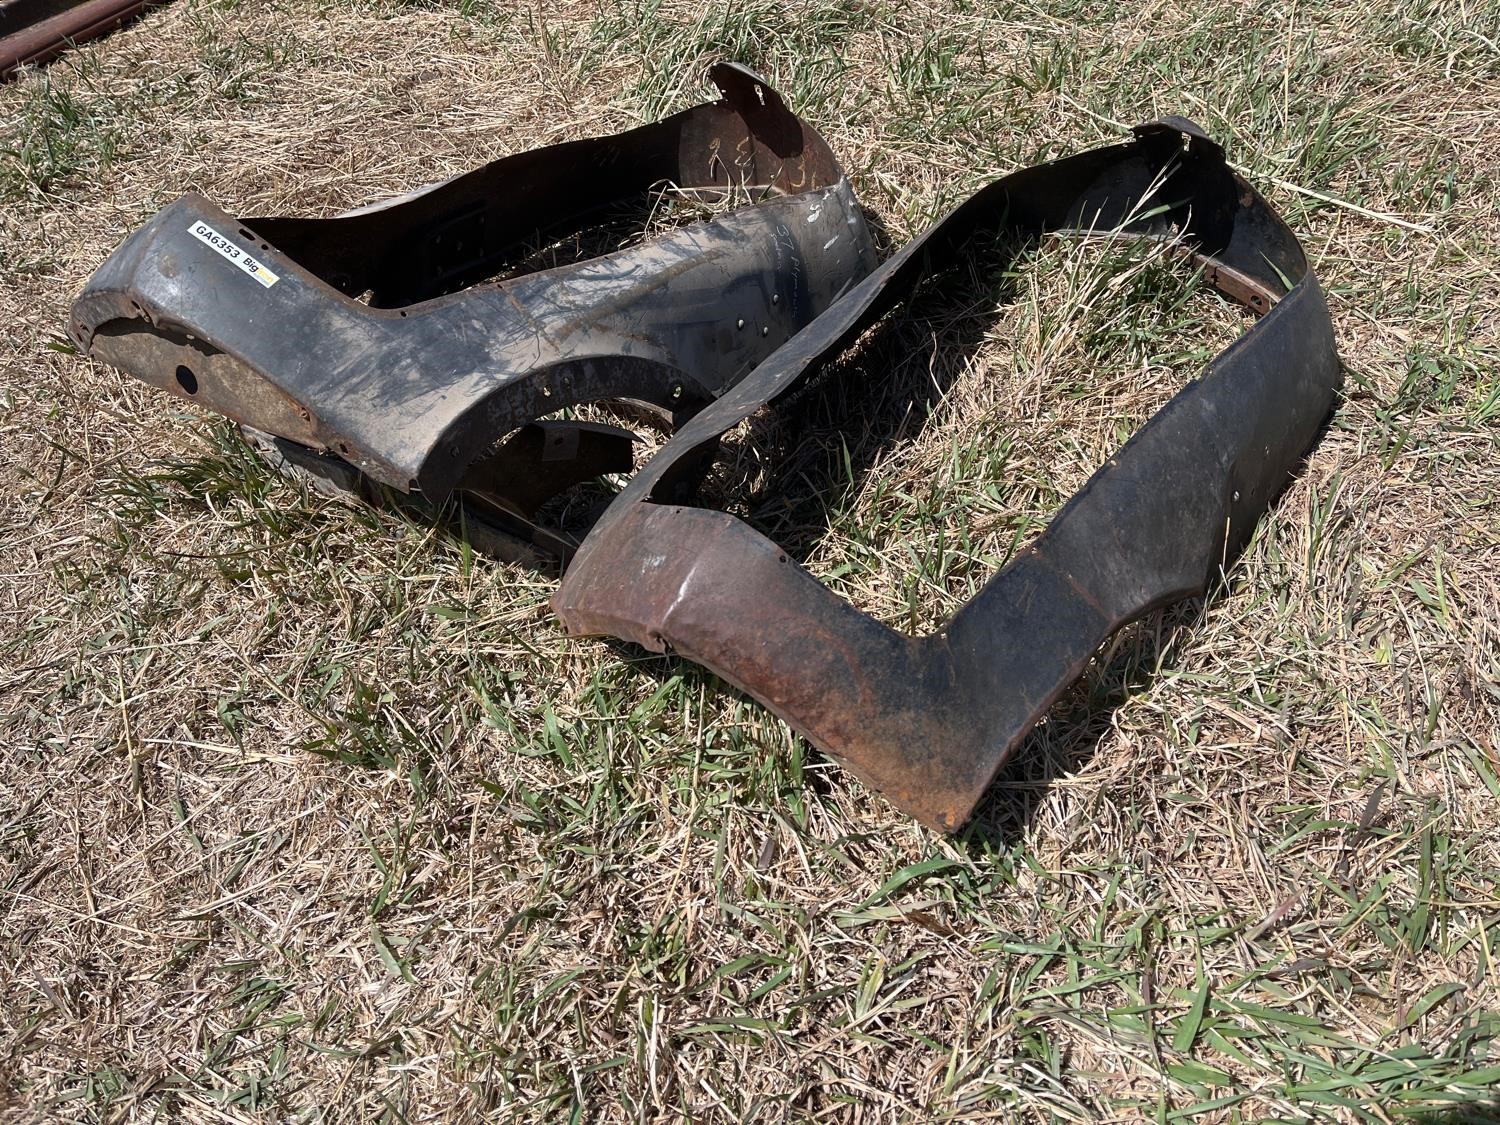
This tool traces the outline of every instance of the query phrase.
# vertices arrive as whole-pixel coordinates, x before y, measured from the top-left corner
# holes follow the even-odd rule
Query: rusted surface
[[[710,71],[724,98],[625,133],[520,153],[412,195],[330,219],[236,219],[198,195],[188,195],[167,207],[125,242],[93,275],[73,307],[70,334],[87,353],[281,441],[281,455],[319,471],[335,456],[370,480],[436,503],[470,484],[512,516],[527,543],[554,542],[529,522],[540,502],[606,465],[614,472],[630,443],[576,427],[558,442],[496,445],[497,440],[565,407],[621,399],[650,403],[676,425],[722,394],[868,273],[876,257],[851,187],[828,147],[761,79],[740,67],[720,64]],[[752,201],[713,219],[684,226],[637,246],[552,269],[486,282],[519,249],[587,228],[601,213],[664,182],[694,194]]]
[[[570,633],[607,633],[702,663],[759,700],[899,806],[935,829],[962,827],[1008,756],[1114,629],[1154,607],[1203,591],[1228,552],[1236,551],[1309,448],[1333,402],[1341,371],[1323,295],[1296,239],[1260,196],[1226,166],[1221,150],[1190,122],[1175,118],[1137,128],[1137,139],[1018,172],[988,185],[888,261],[852,292],[682,429],[622,491],[579,551],[552,602]],[[843,352],[861,332],[908,294],[924,272],[950,265],[976,233],[1006,230],[1021,240],[1064,229],[1093,234],[1118,228],[1136,238],[1182,238],[1204,264],[1206,278],[1262,318],[1135,434],[1058,513],[1046,530],[934,635],[909,637],[854,610],[757,532],[728,514],[682,506],[673,485],[724,432]]]
[[[60,54],[72,44],[83,42],[106,33],[165,0],[40,0],[11,0],[0,5],[0,80],[9,78],[22,66],[44,63]]]

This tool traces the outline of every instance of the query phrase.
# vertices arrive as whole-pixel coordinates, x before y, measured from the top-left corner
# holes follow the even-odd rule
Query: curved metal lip
[[[570,634],[609,634],[698,662],[750,694],[904,810],[940,831],[961,829],[1015,747],[1117,628],[1154,607],[1200,592],[1287,483],[1330,409],[1342,375],[1324,297],[1295,237],[1264,200],[1226,165],[1221,149],[1189,120],[1169,118],[1136,128],[1135,139],[1019,171],[992,182],[923,233],[723,397],[692,419],[622,491],[582,545],[552,601]],[[1024,238],[1067,231],[1182,240],[1202,264],[1207,281],[1262,316],[1111,456],[1034,540],[934,635],[911,637],[864,616],[816,580],[771,541],[730,515],[674,503],[673,484],[728,429],[832,360],[931,271],[949,265],[976,231],[1007,231]]]
[[[877,258],[852,188],[828,146],[762,78],[735,64],[718,64],[709,70],[723,97],[626,132],[519,153],[405,196],[330,219],[237,219],[196,194],[180,197],[133,234],[91,277],[73,306],[69,332],[83,351],[311,456],[335,457],[375,482],[437,502],[477,481],[525,526],[540,500],[599,472],[633,469],[630,433],[558,423],[497,449],[496,441],[570,405],[622,398],[653,404],[677,425],[724,392],[868,273]],[[749,201],[722,214],[598,257],[494,282],[484,281],[516,248],[587,227],[593,216],[664,181],[697,196]]]

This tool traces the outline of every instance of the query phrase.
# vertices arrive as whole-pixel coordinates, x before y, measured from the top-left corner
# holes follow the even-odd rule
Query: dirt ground
[[[749,0],[709,10],[674,0],[406,3],[389,0],[179,0],[0,89],[0,928],[0,1111],[13,1120],[1001,1121],[1500,1120],[1500,832],[1500,5],[1449,0],[1204,3]],[[319,498],[268,471],[223,422],[72,351],[63,330],[70,299],[125,234],[189,189],[240,215],[333,214],[529,147],[618,130],[712,97],[704,68],[721,57],[755,66],[827,136],[891,248],[999,173],[1123,136],[1126,124],[1178,112],[1200,121],[1297,230],[1329,295],[1346,385],[1327,432],[1216,595],[1161,611],[1120,634],[1028,740],[964,835],[942,838],[904,817],[735,690],[689,663],[563,633],[546,606],[557,576],[484,558],[450,528]],[[1163,256],[1053,241],[1005,278],[978,269],[962,295],[907,312],[863,362],[871,385],[785,449],[790,485],[739,502],[818,576],[881,620],[915,631],[936,627],[1145,419],[1249,322]]]

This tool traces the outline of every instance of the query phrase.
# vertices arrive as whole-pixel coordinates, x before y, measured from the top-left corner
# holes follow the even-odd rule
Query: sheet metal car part
[[[1325,299],[1295,237],[1261,197],[1226,165],[1220,148],[1184,118],[1138,126],[1134,140],[1022,170],[990,184],[935,224],[675,436],[616,498],[577,554],[552,602],[570,633],[611,635],[691,658],[751,694],[900,807],[934,828],[962,828],[1007,757],[1115,629],[1152,608],[1199,592],[1239,546],[1315,440],[1342,377]],[[812,577],[775,544],[729,514],[673,504],[675,482],[724,432],[836,357],[933,269],[950,264],[976,232],[1007,231],[1023,239],[1062,229],[1093,233],[1116,229],[1116,237],[1181,238],[1204,267],[1206,280],[1262,317],[1113,454],[1045,529],[933,636],[911,637],[864,616]]]
[[[617,398],[653,405],[676,426],[729,388],[867,274],[877,261],[862,212],[828,145],[761,78],[735,64],[718,64],[709,73],[724,97],[628,132],[521,152],[410,196],[329,219],[236,219],[195,193],[177,200],[135,233],[94,273],[72,309],[71,335],[85,352],[280,441],[278,449],[307,464],[336,457],[371,480],[440,503],[456,488],[478,493],[504,513],[520,538],[564,548],[530,520],[542,501],[581,480],[633,467],[631,434],[616,427],[538,420],[573,405]],[[754,201],[632,247],[565,266],[484,283],[523,248],[586,229],[604,211],[666,182],[700,198]]]

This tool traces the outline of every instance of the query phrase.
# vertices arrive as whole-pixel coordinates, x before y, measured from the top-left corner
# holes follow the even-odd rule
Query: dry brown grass
[[[992,13],[963,0],[749,0],[703,17],[688,3],[403,4],[390,0],[299,0],[260,5],[183,0],[0,91],[0,575],[0,1108],[25,1118],[683,1120],[1307,1119],[1389,1120],[1422,1110],[1480,1120],[1500,1075],[1500,842],[1500,439],[1500,10],[1471,2],[1112,6],[1059,0]],[[723,55],[756,64],[825,132],[897,242],[993,174],[1116,135],[1108,122],[1185,111],[1218,135],[1300,232],[1329,292],[1349,385],[1328,433],[1218,594],[1127,629],[1031,739],[965,839],[939,839],[901,817],[711,675],[599,641],[568,642],[546,610],[551,578],[477,559],[448,533],[309,497],[265,471],[221,425],[55,345],[78,286],[132,226],[190,187],[241,213],[331,213],[525,147],[619,128],[701,98],[703,64]],[[1069,244],[1047,245],[1002,301],[995,277],[890,329],[870,362],[887,400],[828,403],[861,419],[846,436],[816,424],[789,453],[791,487],[750,507],[835,587],[889,621],[921,627],[937,621],[1243,322],[1163,264]]]

